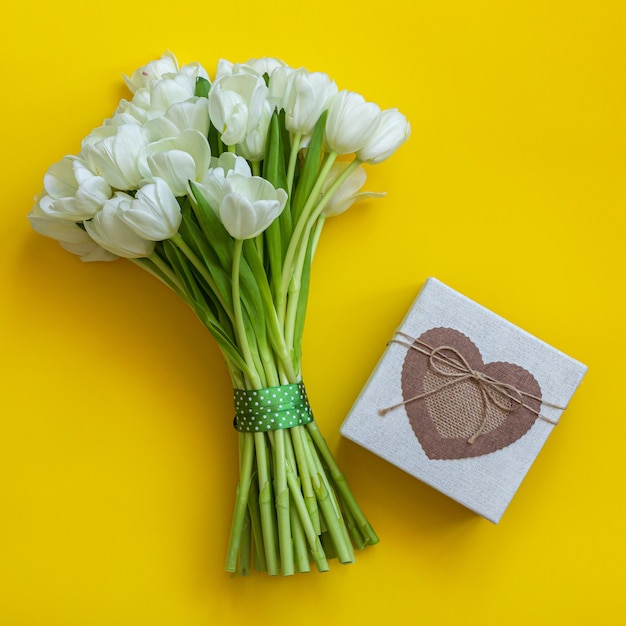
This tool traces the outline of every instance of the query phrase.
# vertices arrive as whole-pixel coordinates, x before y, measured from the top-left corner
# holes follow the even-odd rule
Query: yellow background
[[[23,2],[6,7],[0,33],[2,68],[2,209],[0,213],[0,374],[0,624],[8,626],[138,626],[372,624],[624,624],[624,576],[625,322],[626,6],[619,0],[549,1],[336,2],[215,3],[113,0],[104,4],[72,1],[35,7]],[[398,106],[412,121],[412,138],[391,160],[369,169],[368,189],[387,191],[388,197],[359,206],[328,224],[316,257],[304,348],[305,379],[317,419],[382,542],[347,567],[333,563],[330,574],[232,579],[222,570],[235,486],[237,461],[229,383],[218,352],[209,335],[173,294],[129,263],[85,264],[30,229],[26,217],[48,165],[79,149],[80,139],[110,114],[126,91],[120,78],[169,49],[183,62],[201,61],[212,74],[219,56],[235,61],[268,55],[330,74],[342,88],[354,89],[384,107]],[[589,372],[498,527],[493,525],[337,435],[339,426],[424,280],[432,275],[589,366]]]

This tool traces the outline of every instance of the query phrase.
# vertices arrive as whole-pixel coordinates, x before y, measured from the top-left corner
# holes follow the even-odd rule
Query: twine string
[[[450,346],[441,346],[434,348],[422,341],[414,338],[398,330],[395,334],[409,341],[394,337],[389,343],[397,343],[428,356],[430,369],[439,375],[448,379],[435,388],[379,410],[379,414],[383,416],[394,409],[443,391],[447,387],[469,380],[475,382],[479,389],[483,409],[481,424],[468,440],[468,444],[473,444],[479,436],[483,433],[488,421],[488,407],[492,405],[507,413],[512,413],[521,408],[525,408],[541,419],[553,425],[557,425],[558,421],[544,416],[536,409],[526,403],[527,399],[533,399],[544,405],[563,410],[567,408],[546,401],[539,397],[519,389],[513,385],[498,380],[478,370],[473,369],[461,352]]]

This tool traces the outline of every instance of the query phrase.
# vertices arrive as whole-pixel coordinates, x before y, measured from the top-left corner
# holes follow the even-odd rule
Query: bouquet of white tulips
[[[379,541],[359,507],[312,416],[301,377],[301,347],[312,258],[326,218],[341,213],[360,197],[374,195],[359,192],[366,178],[362,163],[377,164],[392,154],[410,135],[406,118],[395,109],[384,110],[355,93],[340,90],[326,74],[288,67],[281,61],[266,58],[235,64],[220,60],[213,82],[199,63],[180,66],[169,52],[125,78],[133,98],[121,101],[114,114],[84,139],[79,154],[64,157],[44,174],[44,190],[28,217],[34,229],[88,262],[127,258],[162,281],[190,306],[221,347],[234,389],[235,427],[239,434],[240,472],[225,570],[246,575],[253,568],[274,575],[309,571],[312,562],[319,571],[327,571],[329,557],[348,564],[354,560],[354,550]]]

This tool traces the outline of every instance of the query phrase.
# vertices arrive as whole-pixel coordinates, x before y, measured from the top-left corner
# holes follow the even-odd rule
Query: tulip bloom
[[[262,233],[280,214],[284,208],[287,200],[287,193],[282,189],[275,189],[271,183],[260,177],[248,177],[237,174],[233,174],[225,180],[219,212],[220,219],[229,233],[236,239],[248,239],[253,238]]]
[[[341,91],[331,100],[325,131],[325,142],[329,149],[339,154],[347,154],[356,152],[367,144],[380,122],[381,110],[375,103],[366,102],[361,95],[347,91]]]
[[[147,145],[139,156],[138,167],[142,177],[147,179],[157,177],[164,179],[170,186],[175,196],[184,196],[188,190],[188,181],[198,181],[204,176],[209,167],[211,156],[210,147],[206,138],[202,133],[196,130],[185,130],[176,137],[164,139]]]
[[[243,63],[233,63],[224,59],[219,60],[217,66],[216,79],[223,75],[229,75],[243,73],[251,74],[262,77],[265,74],[271,76],[274,70],[279,67],[284,67],[287,65],[279,59],[268,57],[264,57],[257,59],[251,59]]]
[[[161,241],[171,238],[178,231],[182,218],[180,207],[167,181],[156,177],[152,182],[146,184],[138,191],[131,203],[122,205],[120,214],[123,221],[136,233],[143,239],[154,241]]]
[[[82,155],[90,170],[96,174],[103,177],[112,188],[119,190],[133,190],[138,188],[143,177],[139,170],[138,163],[138,158],[141,151],[147,143],[142,128],[134,124],[125,124],[119,127],[113,126],[102,126],[95,130],[83,140]]]
[[[44,203],[46,213],[51,216],[78,222],[91,218],[112,195],[112,190],[104,178],[97,176],[88,169],[84,161],[76,157],[67,156],[57,163],[50,167],[44,178],[44,188],[51,201]]]
[[[81,228],[75,222],[53,216],[46,207],[52,200],[49,195],[43,194],[37,198],[34,207],[28,215],[29,222],[34,230],[40,234],[57,241],[67,251],[80,257],[82,261],[88,262],[99,261],[111,261],[117,259],[117,256],[101,247]]]
[[[197,130],[206,137],[209,131],[209,123],[207,99],[195,97],[188,100],[171,105],[163,115],[149,120],[144,125],[144,131],[148,141],[153,142],[163,139],[177,136],[185,130]]]
[[[237,145],[237,151],[246,159],[253,161],[260,161],[264,158],[266,139],[273,110],[268,100],[265,100],[262,115],[256,127],[248,133],[243,141]]]
[[[174,73],[178,71],[178,63],[175,56],[169,52],[165,52],[160,59],[152,61],[136,70],[130,77],[124,76],[125,83],[131,92],[134,93],[139,89],[146,86],[153,81],[160,79],[165,74],[170,73]]]
[[[121,192],[117,192],[114,197],[107,201],[101,210],[95,215],[93,219],[84,223],[85,228],[90,237],[103,248],[118,256],[128,258],[140,258],[149,256],[154,249],[155,243],[139,236],[121,217],[123,211],[130,207],[133,197]]]
[[[209,113],[211,121],[221,135],[223,142],[229,146],[235,145],[243,142],[248,134],[256,128],[260,121],[264,110],[268,89],[262,76],[241,73],[230,75],[223,75],[214,82],[209,93]]]
[[[360,166],[353,170],[343,182],[335,191],[326,205],[323,212],[326,217],[336,216],[344,212],[356,202],[369,198],[376,198],[383,197],[385,193],[365,192],[359,192],[365,183],[367,176],[364,168]],[[334,164],[326,179],[322,188],[323,195],[343,173],[349,165],[349,162],[341,161]]]
[[[375,164],[379,163],[386,159],[402,145],[410,136],[410,126],[405,116],[396,109],[389,109],[382,112],[379,124],[375,131],[368,141],[356,154],[357,158],[364,162]]]
[[[211,157],[211,166],[201,181],[196,185],[212,209],[218,214],[223,192],[224,185],[227,178],[235,174],[241,175],[245,177],[251,177],[252,173],[249,165],[245,158],[236,155],[230,152],[223,152],[219,158]]]
[[[280,101],[279,108],[285,109],[285,127],[291,132],[303,135],[310,135],[321,114],[328,108],[331,101],[338,91],[336,84],[326,74],[319,72],[310,72],[304,68],[293,70],[287,68],[275,70],[270,79],[270,96]]]

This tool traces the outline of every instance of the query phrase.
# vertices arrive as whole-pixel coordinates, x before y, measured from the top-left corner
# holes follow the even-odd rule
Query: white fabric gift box
[[[383,458],[493,522],[498,522],[585,374],[587,367],[434,279],[429,278],[395,334],[341,427],[342,435]]]

